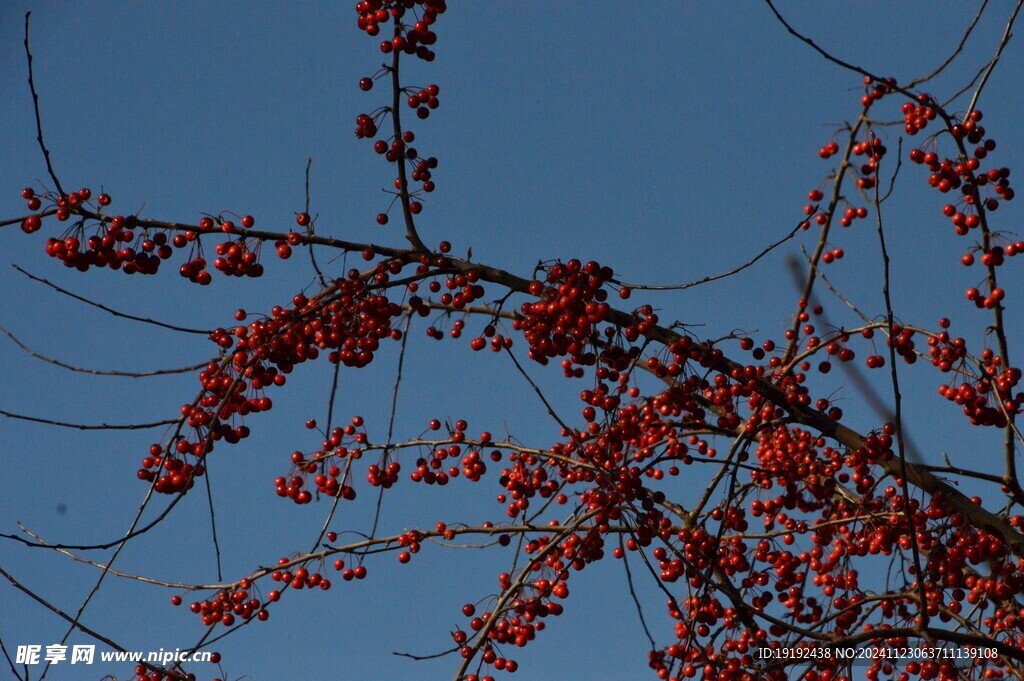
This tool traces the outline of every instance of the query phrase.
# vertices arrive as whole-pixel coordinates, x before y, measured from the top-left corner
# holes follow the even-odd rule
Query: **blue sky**
[[[420,152],[440,158],[436,184],[418,224],[428,246],[450,240],[454,252],[528,276],[539,260],[578,257],[612,265],[626,282],[680,284],[733,268],[788,232],[801,218],[801,207],[833,166],[816,153],[859,108],[859,77],[832,66],[784,32],[760,2],[686,4],[455,2],[438,24],[437,61],[408,67],[408,83],[441,86],[441,108],[414,128]],[[362,94],[355,84],[380,66],[377,41],[357,31],[351,8],[325,3],[70,4],[6,2],[0,10],[1,216],[24,215],[19,190],[46,177],[35,135],[21,43],[23,11],[33,10],[32,41],[46,137],[63,184],[111,192],[117,210],[185,223],[222,210],[255,215],[259,227],[286,230],[304,203],[304,168],[311,156],[311,202],[319,234],[402,245],[396,221],[380,228],[373,217],[386,207],[390,170],[353,132],[355,115],[384,103],[381,88]],[[454,660],[412,662],[391,652],[431,653],[448,646],[463,604],[493,593],[512,553],[443,550],[431,545],[404,567],[388,555],[370,563],[370,578],[323,593],[293,593],[271,618],[223,641],[226,678],[291,679],[325,672],[340,679],[447,678]],[[30,237],[14,227],[0,229],[0,286],[7,293],[0,324],[39,353],[95,369],[145,370],[193,364],[214,354],[210,342],[110,317],[25,279],[12,264],[112,307],[195,327],[226,325],[236,307],[262,311],[288,300],[312,281],[304,253],[287,262],[269,259],[264,279],[226,280],[201,290],[177,277],[174,266],[154,278],[67,271],[41,251],[53,225]],[[125,530],[146,491],[133,475],[155,434],[81,433],[0,420],[0,524],[10,534],[19,520],[48,540],[81,543],[113,539]],[[331,373],[322,361],[298,369],[245,446],[217,449],[210,465],[225,577],[236,578],[310,544],[324,519],[325,504],[297,507],[273,496],[273,478],[287,472],[290,451],[317,446],[302,423],[324,418]],[[395,432],[412,438],[433,418],[468,419],[471,431],[511,432],[528,444],[549,447],[559,430],[504,356],[468,352],[468,340],[433,342],[413,326]],[[977,343],[988,317],[963,303],[963,291],[982,276],[957,264],[968,242],[954,234],[920,168],[904,166],[886,216],[896,314],[924,326],[949,316],[960,334]],[[781,2],[779,8],[795,26],[846,60],[904,81],[930,71],[948,55],[974,14],[968,5]],[[646,679],[645,642],[616,561],[607,561],[576,576],[565,614],[517,658],[527,679]],[[71,374],[30,358],[1,338],[2,409],[84,423],[148,421],[171,417],[196,391],[194,375],[137,380]],[[740,329],[779,341],[797,296],[784,258],[815,243],[804,234],[741,275],[683,292],[633,296],[712,339]],[[109,577],[82,620],[133,650],[186,646],[201,633],[195,616],[167,604],[171,592]],[[206,503],[191,494],[161,527],[130,545],[118,559],[119,569],[164,579],[208,582],[216,578]],[[383,504],[385,531],[501,518],[495,475],[478,484],[425,489],[403,481]],[[908,422],[927,456],[985,457],[1000,436],[973,430],[935,392],[937,374],[919,365],[905,374]],[[5,542],[0,564],[60,607],[74,611],[98,572],[59,556]],[[987,127],[999,142],[998,162],[1013,167],[1024,149],[1019,84],[1024,78],[1021,45],[1012,41],[981,99]],[[842,291],[875,314],[883,311],[876,234],[864,220],[832,240],[848,255],[827,271]],[[385,436],[397,351],[391,346],[370,369],[343,372],[337,414],[363,416],[377,441]],[[7,645],[57,642],[65,633],[62,623],[14,589],[0,587],[0,634]],[[993,54],[1010,6],[993,2],[961,58],[930,87],[939,95],[957,91]],[[578,385],[531,364],[526,367],[564,415],[576,417]],[[659,641],[670,642],[660,593],[641,586]],[[367,530],[373,512],[364,495],[335,525]],[[1018,271],[1006,267],[1010,334],[1019,334]],[[851,425],[867,430],[878,424],[851,396],[843,405]],[[1010,204],[996,214],[999,230],[1020,231],[1020,207]],[[854,323],[835,301],[827,302],[833,322]],[[817,383],[826,394],[844,383],[839,372]],[[82,678],[68,666],[51,670],[54,681]],[[887,119],[899,117],[896,101],[883,104]],[[340,274],[351,265],[341,258],[328,266]],[[93,667],[90,675],[131,672]],[[896,129],[885,140],[894,153]]]

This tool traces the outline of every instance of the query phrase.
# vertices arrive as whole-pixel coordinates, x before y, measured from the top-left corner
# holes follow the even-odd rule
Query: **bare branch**
[[[115,650],[123,652],[128,652],[126,648],[86,626],[44,599],[23,585],[0,566],[0,574],[4,577],[15,587],[43,606],[63,619],[71,623],[73,629],[77,629],[97,640],[109,646]],[[157,666],[145,661],[137,662],[151,670],[181,681],[185,681],[185,677],[177,672]]]
[[[124,318],[146,323],[176,331],[207,336],[211,334],[213,330],[196,329],[169,324],[151,319],[120,312],[99,303],[90,300],[66,290],[47,280],[32,274],[15,264],[13,267],[24,275],[33,280],[43,284],[63,294],[97,308],[117,317]]]
[[[33,101],[37,135],[37,140],[44,157],[48,172],[60,196],[66,195],[53,168],[50,153],[44,141],[39,104],[39,98],[35,86],[33,70],[33,58],[29,44],[29,25],[31,12],[25,13],[24,44],[28,68],[28,81]]]
[[[770,252],[791,239],[804,227],[805,223],[802,221],[781,239],[771,244],[754,257],[745,263],[729,271],[708,277],[682,285],[670,285],[664,286],[629,284],[623,283],[623,285],[631,289],[642,290],[683,290],[734,275],[753,265]]]
[[[1001,40],[994,56],[987,66],[981,81],[974,93],[967,109],[968,113],[974,111],[983,90],[988,81],[989,77],[1000,60],[1003,50],[1008,43],[1012,35],[1012,28],[1014,23],[1021,8],[1024,4],[1024,0],[1018,0],[1011,15],[1008,20]]]
[[[202,369],[212,361],[218,361],[217,357],[195,365],[172,369],[154,370],[143,372],[130,372],[115,370],[100,370],[90,369],[74,366],[46,356],[36,352],[24,344],[5,328],[0,327],[0,331],[6,335],[21,349],[31,356],[46,362],[71,371],[94,375],[139,378],[186,373]]]
[[[952,62],[962,51],[969,37],[978,23],[988,4],[988,0],[983,0],[974,18],[965,31],[958,44],[951,54],[946,58],[942,64],[929,74],[911,81],[907,85],[908,88],[913,88],[936,77],[949,66]]]
[[[0,409],[0,415],[8,418],[35,422],[55,426],[83,430],[138,430],[155,428],[182,423],[184,418],[171,419],[149,423],[117,425],[105,424],[81,424],[52,420],[39,417],[34,417],[15,413]]]

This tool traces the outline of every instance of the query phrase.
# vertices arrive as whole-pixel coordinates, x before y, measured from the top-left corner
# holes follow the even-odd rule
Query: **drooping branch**
[[[212,361],[216,362],[217,358],[193,365],[171,369],[155,370],[140,372],[131,372],[116,370],[101,370],[91,369],[75,366],[38,353],[27,346],[5,328],[0,327],[0,332],[8,336],[18,347],[31,356],[46,362],[74,372],[84,373],[92,375],[125,377],[132,378],[139,378],[187,373],[200,370]]]
[[[0,416],[13,419],[28,421],[55,426],[80,430],[134,430],[149,429],[182,423],[185,418],[178,418],[146,423],[132,424],[80,424],[54,420],[15,413],[0,409]]]
[[[714,275],[710,275],[699,280],[679,285],[653,285],[626,283],[621,284],[627,288],[637,290],[683,290],[732,276],[739,273],[755,264],[768,254],[794,237],[806,224],[802,221],[783,237],[765,248],[755,256],[743,264],[725,272]]]
[[[65,295],[102,310],[116,317],[128,319],[145,323],[180,332],[209,336],[213,330],[195,329],[161,322],[150,318],[142,317],[121,312],[68,291],[45,279],[32,274],[17,265],[11,265],[18,271],[30,279],[43,284]]]

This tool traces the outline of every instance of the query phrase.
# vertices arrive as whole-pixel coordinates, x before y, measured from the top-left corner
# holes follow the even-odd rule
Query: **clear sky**
[[[762,3],[454,2],[438,24],[437,61],[409,67],[407,83],[441,86],[441,108],[414,128],[420,152],[440,158],[436,184],[418,224],[428,245],[452,241],[453,251],[528,277],[539,260],[578,257],[612,265],[626,282],[675,285],[732,269],[793,229],[807,198],[834,166],[816,153],[859,108],[859,77],[826,62],[785,32]],[[0,218],[25,214],[19,190],[47,177],[38,148],[21,42],[24,10],[31,9],[33,50],[46,137],[63,184],[111,192],[118,211],[185,223],[222,210],[254,215],[259,227],[285,231],[304,204],[304,168],[311,157],[310,195],[319,234],[403,246],[396,222],[380,228],[373,217],[386,207],[391,170],[352,132],[356,115],[385,103],[382,91],[360,92],[356,82],[380,68],[377,41],[357,31],[350,3],[8,3],[0,5]],[[459,608],[493,593],[512,552],[449,551],[430,545],[404,567],[389,554],[369,562],[370,577],[326,592],[289,594],[267,624],[256,623],[219,644],[226,678],[259,681],[324,677],[346,680],[449,678],[456,660],[414,662],[391,653],[433,654],[451,645],[448,632],[465,622]],[[203,290],[176,276],[180,255],[158,278],[68,271],[42,253],[53,225],[30,237],[15,227],[0,228],[0,324],[39,353],[93,369],[145,370],[194,364],[215,354],[209,341],[113,318],[26,279],[12,264],[114,308],[199,328],[229,324],[234,309],[268,310],[311,284],[304,252],[285,263],[268,257],[263,280],[223,278]],[[146,492],[134,473],[156,433],[85,433],[0,420],[0,532],[17,533],[17,520],[50,542],[109,542],[125,531]],[[302,423],[325,417],[330,365],[320,361],[298,369],[244,446],[218,448],[209,462],[226,580],[309,546],[324,520],[326,503],[298,507],[274,496],[273,479],[288,472],[290,451],[318,446]],[[468,340],[433,342],[413,326],[398,403],[397,436],[416,437],[431,418],[468,419],[471,433],[509,431],[529,445],[551,446],[559,430],[505,356],[469,352]],[[896,315],[927,327],[945,315],[973,342],[989,318],[964,304],[963,291],[982,276],[957,264],[969,241],[954,235],[920,167],[904,165],[886,214]],[[974,14],[974,4],[779,2],[791,22],[840,57],[903,81],[929,72],[950,53]],[[518,656],[523,679],[647,679],[646,642],[616,560],[575,575],[565,614]],[[0,337],[0,409],[83,423],[126,423],[172,418],[197,390],[194,374],[134,380],[73,374],[29,357]],[[683,292],[633,296],[712,339],[739,330],[780,341],[797,296],[784,259],[815,243],[809,232],[737,276]],[[172,592],[108,577],[82,621],[134,650],[186,647],[202,633],[196,616],[168,604]],[[217,580],[208,509],[204,496],[192,493],[159,528],[129,545],[116,564],[126,572],[191,583]],[[496,475],[429,490],[403,480],[384,500],[381,531],[501,518]],[[988,455],[999,434],[974,431],[935,392],[936,372],[920,365],[905,372],[908,422],[925,456],[974,462]],[[99,572],[55,554],[0,541],[0,565],[64,610],[75,611]],[[1011,42],[980,103],[1002,164],[1015,167],[1024,149],[1022,44]],[[832,239],[848,255],[826,271],[847,295],[875,314],[883,311],[877,236],[867,220]],[[389,346],[370,369],[342,372],[338,417],[362,415],[377,442],[385,438],[398,349]],[[0,633],[6,646],[57,643],[66,625],[5,584],[0,587]],[[994,52],[1011,5],[993,1],[959,60],[931,88],[943,98],[966,84]],[[562,413],[577,418],[579,385],[532,364],[526,367]],[[663,596],[645,580],[639,588],[659,643],[671,643]],[[343,507],[334,527],[368,530],[373,510],[364,484],[363,499]],[[47,678],[70,681],[131,672],[131,668],[54,667]],[[1009,331],[1019,336],[1018,270],[1007,266]],[[844,407],[850,425],[865,430],[879,425],[850,392]],[[1021,206],[1010,204],[995,215],[998,230],[1020,231]],[[836,301],[825,301],[835,324],[856,322]],[[839,372],[816,383],[826,394],[846,380]],[[887,121],[899,117],[896,98],[881,107]],[[341,259],[325,264],[339,275],[352,265]],[[882,132],[894,153],[898,127]]]

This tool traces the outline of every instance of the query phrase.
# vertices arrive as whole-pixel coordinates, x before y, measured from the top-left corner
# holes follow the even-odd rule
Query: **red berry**
[[[39,230],[41,227],[41,218],[37,215],[31,215],[24,219],[21,226],[22,230],[26,233],[32,233]]]

